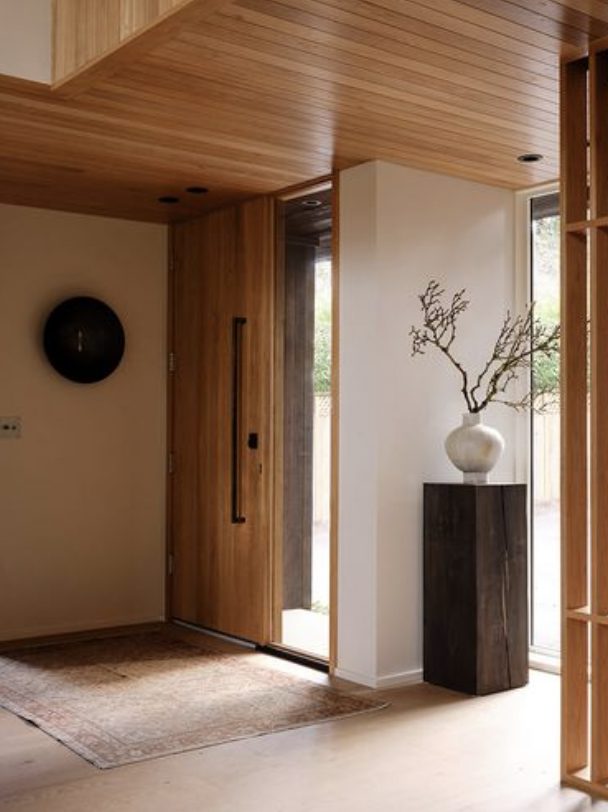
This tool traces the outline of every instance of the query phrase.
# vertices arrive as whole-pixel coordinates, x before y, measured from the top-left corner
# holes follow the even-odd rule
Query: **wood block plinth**
[[[528,682],[527,536],[526,485],[488,485],[424,484],[424,679],[428,682],[470,694],[481,695],[523,686]]]

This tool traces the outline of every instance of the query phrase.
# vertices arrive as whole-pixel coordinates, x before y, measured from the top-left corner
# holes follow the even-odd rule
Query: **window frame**
[[[553,673],[560,673],[561,663],[561,653],[533,644],[533,620],[534,616],[533,593],[534,545],[533,520],[534,493],[533,468],[533,412],[527,412],[523,421],[517,421],[517,429],[515,463],[517,480],[527,483],[528,560],[529,646],[530,667]],[[515,296],[518,308],[521,312],[532,299],[533,285],[532,204],[533,199],[561,192],[559,182],[557,181],[515,192],[515,261],[516,269]]]

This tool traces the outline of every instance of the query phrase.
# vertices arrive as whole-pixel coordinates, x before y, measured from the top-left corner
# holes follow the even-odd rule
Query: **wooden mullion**
[[[591,611],[595,618],[608,614],[608,518],[605,506],[608,481],[608,278],[606,271],[608,260],[608,233],[605,228],[595,226],[590,230],[591,316],[591,576]],[[594,50],[590,57],[589,73],[590,123],[590,193],[591,218],[599,218],[608,211],[608,179],[605,172],[608,167],[608,52]],[[607,630],[594,619],[592,624],[591,669],[591,781],[600,783],[608,778],[608,643]]]
[[[589,625],[586,621],[568,620],[563,624],[562,643],[562,779],[587,767],[589,761],[588,743],[589,739],[588,687]]]
[[[606,783],[608,779],[608,726],[606,722],[608,718],[608,627],[594,622],[592,626],[592,632],[591,651],[592,655],[591,678],[591,781],[597,783]]]
[[[608,51],[595,51],[589,56],[590,137],[590,199],[591,219],[600,218],[608,214],[608,175],[605,171],[608,167]]]
[[[588,605],[587,576],[587,370],[587,240],[585,234],[567,233],[565,224],[587,218],[587,60],[579,60],[562,66],[562,182],[561,186],[562,258],[561,308],[562,330],[561,356],[562,418],[562,464],[563,468],[562,511],[564,546],[564,598],[566,611]]]
[[[562,530],[564,538],[564,598],[566,611],[588,605],[587,523],[587,361],[587,239],[583,236],[569,234],[564,241],[563,251],[562,308],[562,461],[564,476],[562,495]]]
[[[562,281],[561,410],[562,432],[562,667],[562,774],[564,778],[586,767],[589,761],[588,744],[589,728],[587,674],[588,650],[588,622],[569,618],[567,612],[588,605],[587,517],[587,238],[585,233],[567,232],[568,223],[587,221],[587,119],[588,99],[586,58],[562,65],[561,104],[561,156]]]
[[[588,61],[586,58],[563,64],[561,72],[561,188],[562,220],[565,224],[587,220],[587,77]]]
[[[587,339],[586,321],[587,307],[587,242],[584,236],[568,234],[565,240],[562,288],[563,301],[562,320],[562,512],[562,596],[563,603],[562,646],[563,673],[562,694],[562,761],[564,774],[578,771],[588,764],[587,673],[588,651],[587,623],[567,618],[567,611],[585,606],[588,602],[587,529],[587,367],[586,359]]]

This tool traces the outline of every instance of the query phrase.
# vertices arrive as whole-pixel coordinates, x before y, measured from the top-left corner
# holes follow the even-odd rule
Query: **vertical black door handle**
[[[234,317],[232,327],[232,419],[231,458],[231,520],[233,524],[243,524],[247,520],[241,512],[241,487],[242,469],[240,449],[242,414],[243,337],[243,331],[246,324],[246,319],[242,317]]]

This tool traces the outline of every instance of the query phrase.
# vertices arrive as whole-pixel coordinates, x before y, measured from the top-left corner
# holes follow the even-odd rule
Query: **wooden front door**
[[[274,315],[274,227],[273,200],[261,198],[172,227],[172,349],[175,358],[172,385],[170,512],[170,549],[172,560],[170,599],[171,617],[259,643],[270,641],[271,589],[271,530],[273,463],[272,434]]]

